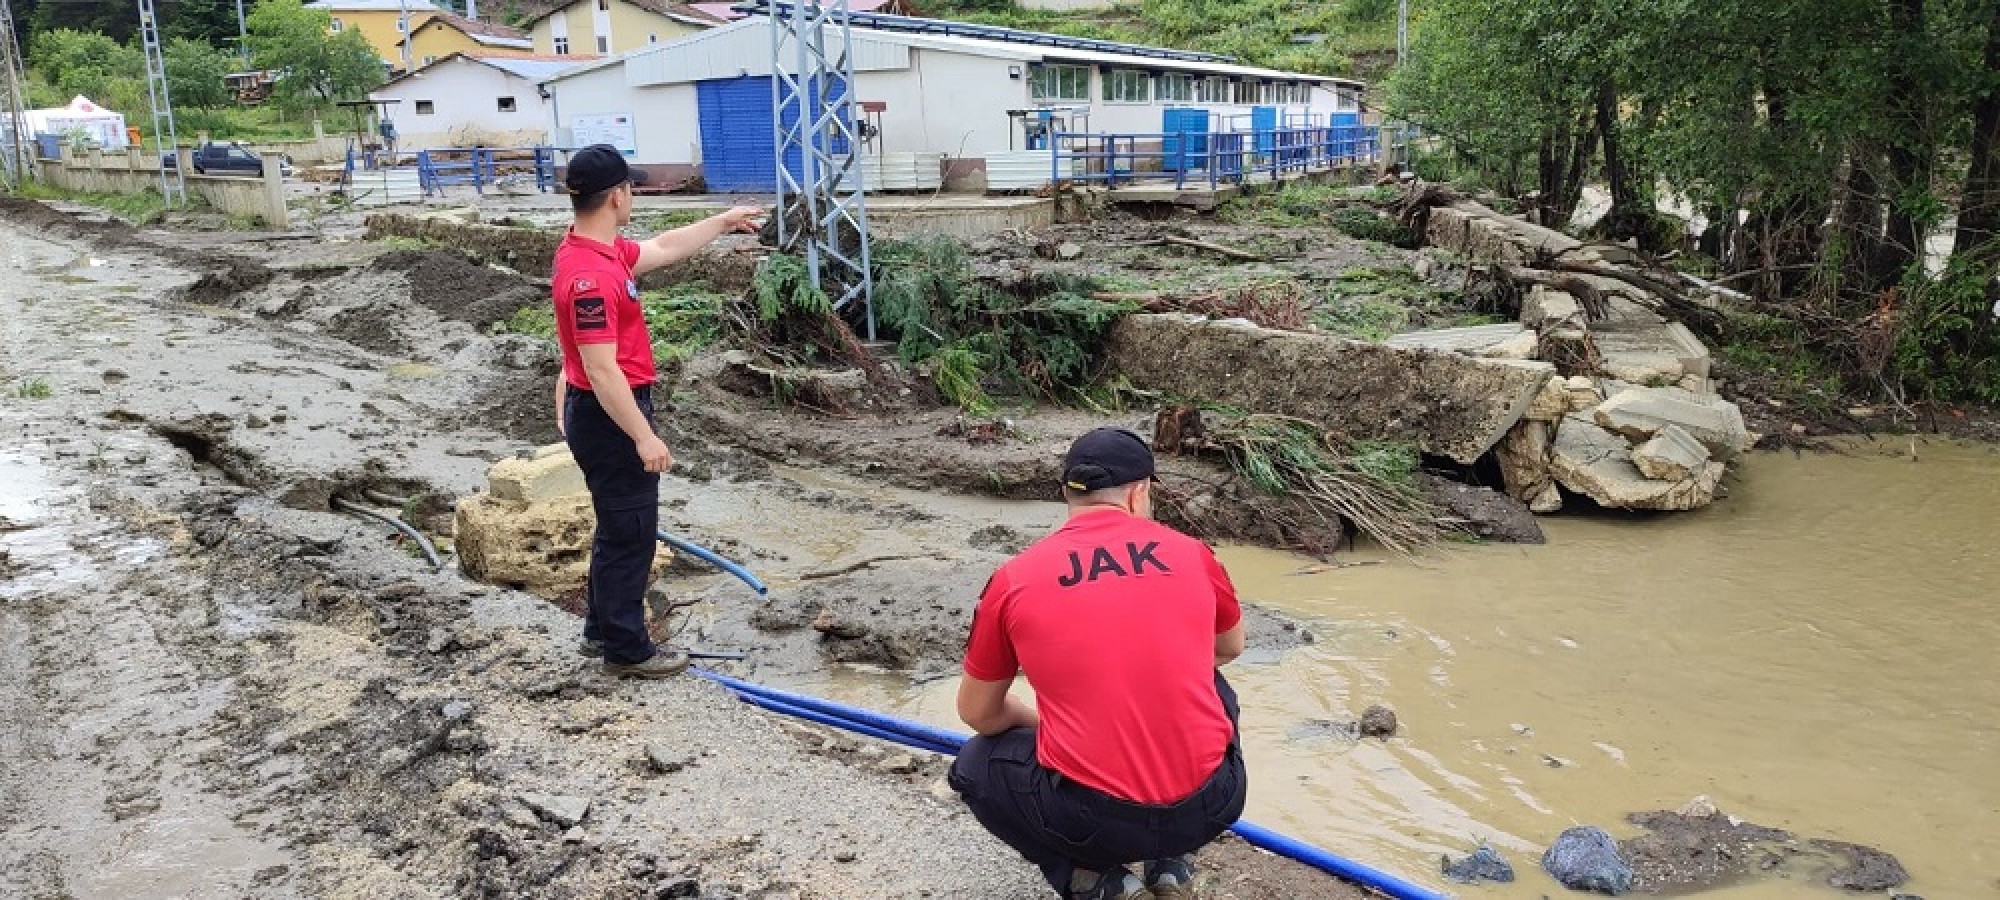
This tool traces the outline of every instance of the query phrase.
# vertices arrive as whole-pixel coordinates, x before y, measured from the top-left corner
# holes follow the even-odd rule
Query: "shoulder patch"
[[[575,294],[580,294],[594,290],[597,286],[595,281],[589,277],[577,277],[572,284],[572,292]]]
[[[574,328],[578,331],[601,331],[609,327],[605,301],[600,297],[577,298],[573,305],[574,317]]]

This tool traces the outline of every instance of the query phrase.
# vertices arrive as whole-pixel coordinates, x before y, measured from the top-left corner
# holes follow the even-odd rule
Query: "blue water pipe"
[[[741,580],[760,596],[768,596],[768,587],[744,567],[712,551],[663,530],[657,532],[658,540],[680,551],[695,557]]]
[[[729,690],[744,702],[778,713],[942,755],[955,755],[968,738],[964,735],[869,710],[755,684],[696,667],[690,671]],[[1230,829],[1249,844],[1359,884],[1399,900],[1449,900],[1448,895],[1345,858],[1318,847],[1278,833],[1246,821],[1239,821]]]

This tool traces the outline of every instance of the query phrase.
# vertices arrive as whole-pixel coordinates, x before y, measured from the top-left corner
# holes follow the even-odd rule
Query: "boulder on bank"
[[[1572,890],[1597,892],[1617,896],[1630,890],[1633,878],[1633,869],[1622,856],[1617,845],[1603,829],[1592,826],[1581,826],[1565,830],[1540,860],[1543,868],[1562,885]]]
[[[1648,477],[1633,461],[1633,447],[1626,438],[1577,417],[1564,421],[1556,434],[1550,459],[1550,472],[1563,487],[1586,496],[1604,508],[1639,510],[1691,510],[1707,505],[1713,499],[1725,469],[1724,463],[1712,461],[1704,463],[1688,477],[1680,480],[1659,480]]]
[[[467,576],[552,598],[583,585],[588,571],[588,553],[595,527],[595,517],[581,473],[562,444],[542,448],[527,458],[501,460],[488,471],[489,490],[461,499],[457,505],[455,528],[457,553]],[[662,547],[655,557],[654,576],[659,577],[672,562],[673,554]]]
[[[1482,844],[1472,855],[1454,862],[1447,858],[1442,864],[1442,873],[1446,878],[1458,883],[1475,884],[1481,881],[1492,881],[1498,883],[1512,883],[1516,876],[1513,867],[1490,846]]]
[[[1471,464],[1484,455],[1526,414],[1555,369],[1545,362],[1481,360],[1451,352],[1397,348],[1317,334],[1269,329],[1236,320],[1219,322],[1191,315],[1149,314],[1126,316],[1113,327],[1106,350],[1110,364],[1138,388],[1307,419],[1355,439],[1410,441],[1425,453]]]

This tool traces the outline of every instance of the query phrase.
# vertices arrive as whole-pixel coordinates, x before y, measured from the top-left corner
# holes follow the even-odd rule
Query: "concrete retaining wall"
[[[160,184],[159,160],[146,150],[134,149],[124,152],[107,153],[95,149],[78,158],[65,149],[62,160],[39,160],[40,177],[49,184],[72,191],[131,194],[158,192]],[[266,157],[263,178],[194,175],[186,148],[182,148],[180,163],[189,195],[201,197],[210,207],[228,214],[254,217],[270,229],[281,230],[290,227],[278,158]]]

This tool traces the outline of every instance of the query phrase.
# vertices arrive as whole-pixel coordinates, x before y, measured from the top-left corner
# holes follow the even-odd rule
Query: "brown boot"
[[[690,657],[683,651],[662,647],[649,659],[636,664],[619,664],[606,661],[602,668],[604,674],[613,676],[652,679],[660,679],[673,677],[685,671],[690,666]]]

